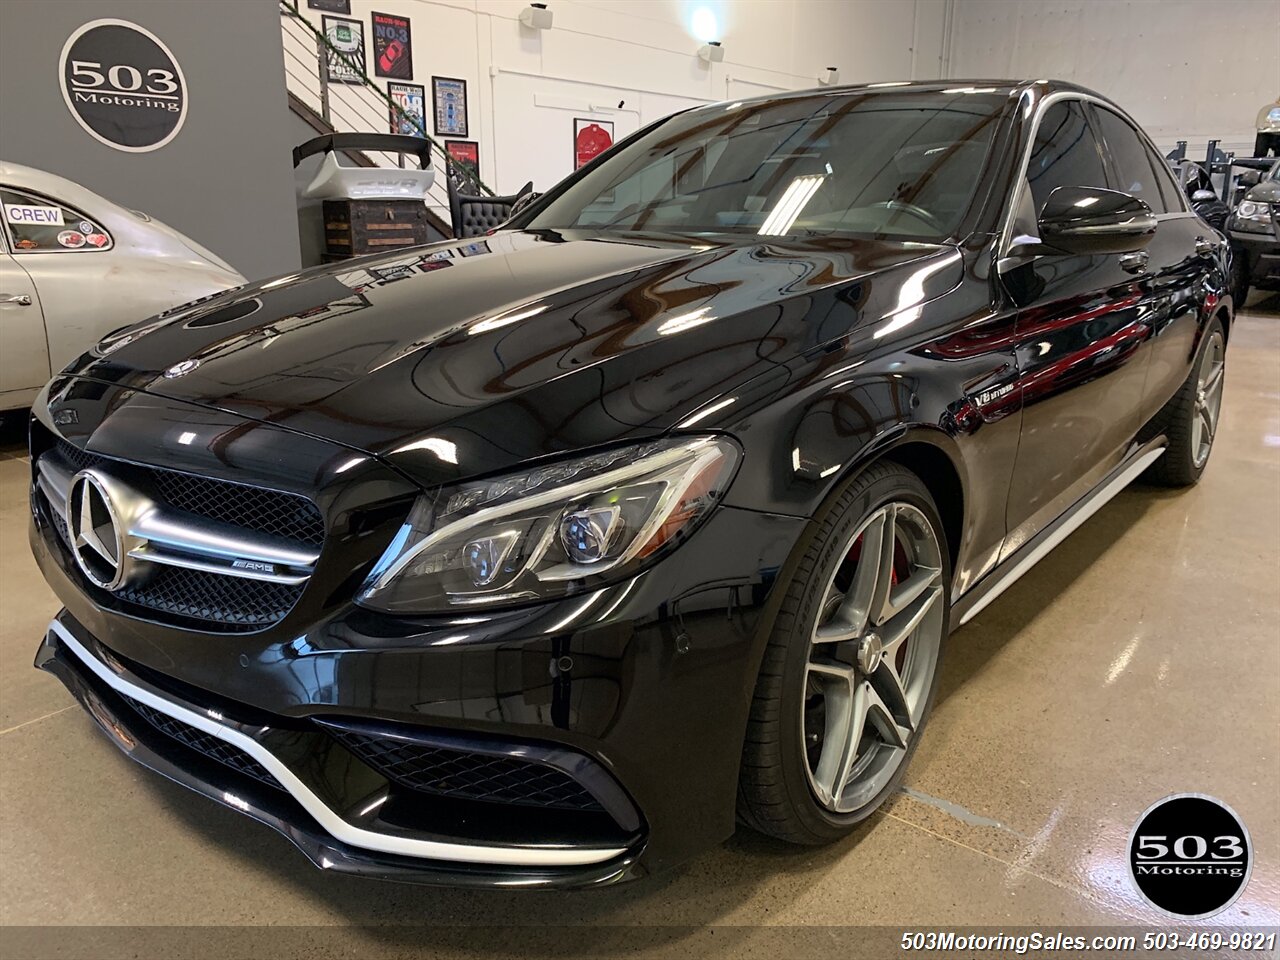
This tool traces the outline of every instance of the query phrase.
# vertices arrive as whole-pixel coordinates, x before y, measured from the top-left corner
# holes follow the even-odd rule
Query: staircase
[[[431,146],[431,161],[438,174],[425,200],[432,229],[446,239],[455,235],[450,222],[449,186],[451,181],[464,194],[493,196],[493,191],[479,179],[478,171],[453,161],[416,118],[407,114],[361,69],[361,65],[335,47],[318,26],[301,13],[295,0],[279,0],[288,101],[291,111],[317,134],[337,132],[410,132],[427,140]],[[343,153],[352,163],[363,166],[404,167],[406,158],[400,154],[372,151]],[[356,79],[350,83],[329,82],[325,63],[335,57]],[[366,61],[372,49],[366,32]],[[421,84],[429,97],[429,82]]]

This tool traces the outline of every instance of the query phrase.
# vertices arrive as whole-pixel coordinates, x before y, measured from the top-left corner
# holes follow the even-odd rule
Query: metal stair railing
[[[362,70],[359,63],[335,47],[324,34],[300,12],[295,0],[279,0],[281,17],[286,83],[292,101],[309,110],[334,132],[398,132],[407,129],[430,143],[432,163],[444,176],[438,175],[426,198],[426,205],[446,224],[450,222],[449,181],[453,179],[462,193],[489,196],[495,195],[471,166],[452,160],[439,142],[429,135],[423,122],[408,114]],[[404,167],[404,154],[364,150],[364,156],[376,166]],[[350,83],[330,82],[326,66],[330,57],[336,59],[357,79]],[[393,117],[398,129],[391,131]],[[424,101],[424,121],[428,107]]]

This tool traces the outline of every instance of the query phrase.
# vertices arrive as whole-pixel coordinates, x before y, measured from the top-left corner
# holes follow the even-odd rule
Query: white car
[[[4,226],[0,233],[0,412],[28,406],[48,379],[110,331],[183,303],[241,285],[246,280],[226,262],[172,228],[145,215],[120,206],[65,178],[0,160],[0,189]]]

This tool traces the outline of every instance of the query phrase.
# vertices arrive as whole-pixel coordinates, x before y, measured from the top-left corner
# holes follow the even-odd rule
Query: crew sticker
[[[1249,832],[1238,815],[1219,800],[1200,794],[1175,794],[1156,803],[1142,815],[1129,838],[1128,857],[1131,878],[1140,895],[1152,906],[1183,919],[1205,918],[1225,910],[1240,896],[1248,882],[1252,867],[1252,847]]]
[[[64,225],[63,212],[61,207],[57,206],[6,204],[5,209],[6,220],[10,223],[43,226],[56,225],[60,226]]]
[[[84,246],[85,242],[85,235],[75,230],[64,230],[57,235],[57,240],[60,245],[67,248],[78,248]]]
[[[97,140],[113,148],[128,152],[148,152],[169,143],[180,131],[187,115],[188,97],[183,73],[174,55],[160,39],[145,28],[125,20],[101,19],[85,23],[68,37],[62,49],[59,74],[64,101],[79,125]]]

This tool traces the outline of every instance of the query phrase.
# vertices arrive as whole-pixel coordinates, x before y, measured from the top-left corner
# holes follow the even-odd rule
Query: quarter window
[[[1128,122],[1110,110],[1099,107],[1096,112],[1100,132],[1112,159],[1117,179],[1117,188],[1146,202],[1156,214],[1166,213],[1178,208],[1169,206],[1173,196],[1166,192],[1166,184],[1160,180],[1147,146]]]
[[[1037,128],[1027,173],[1037,214],[1041,211],[1050,194],[1060,186],[1077,186],[1107,188],[1108,184],[1100,147],[1087,121],[1082,102],[1077,100],[1064,100],[1052,104],[1046,109]]]
[[[111,237],[100,224],[74,209],[45,198],[8,189],[0,189],[0,201],[3,205],[4,219],[12,251],[17,254],[38,253],[72,253],[108,249],[112,244]]]

